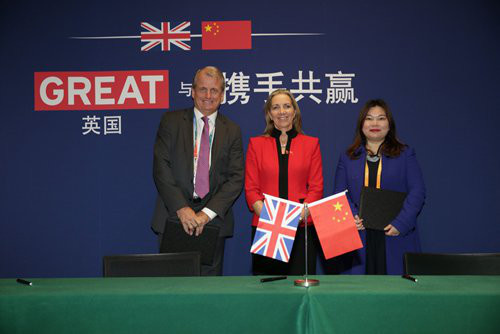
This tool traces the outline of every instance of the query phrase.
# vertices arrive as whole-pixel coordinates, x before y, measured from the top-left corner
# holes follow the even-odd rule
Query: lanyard
[[[377,173],[376,188],[379,189],[380,189],[381,182],[382,162],[382,156],[380,156],[379,164],[377,169]],[[364,186],[367,187],[369,186],[369,169],[366,159],[365,162],[365,169]]]

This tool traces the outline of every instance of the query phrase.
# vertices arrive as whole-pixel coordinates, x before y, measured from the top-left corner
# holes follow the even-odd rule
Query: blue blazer
[[[425,196],[425,187],[421,170],[417,161],[414,149],[406,147],[398,157],[392,158],[383,155],[382,159],[381,188],[396,191],[408,193],[403,206],[399,214],[391,223],[400,233],[398,237],[386,236],[386,249],[387,273],[391,275],[398,275],[403,273],[403,256],[405,252],[420,252],[420,245],[417,230],[416,220],[424,204]],[[358,215],[361,189],[364,183],[364,177],[366,154],[365,148],[361,148],[359,159],[351,160],[346,153],[341,154],[336,171],[334,191],[336,193],[348,189],[347,195],[353,214]],[[365,274],[365,248],[362,249],[346,254],[341,260],[345,268],[342,272],[353,274]],[[365,244],[365,231],[359,231],[364,246]]]

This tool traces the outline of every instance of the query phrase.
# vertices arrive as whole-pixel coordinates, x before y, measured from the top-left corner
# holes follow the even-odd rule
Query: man
[[[152,229],[161,236],[167,224],[181,223],[186,234],[198,236],[202,234],[206,223],[221,227],[215,250],[215,259],[213,265],[201,265],[201,275],[222,275],[222,269],[225,238],[233,235],[234,220],[231,207],[241,192],[243,184],[244,166],[241,132],[239,126],[217,111],[224,97],[225,81],[220,69],[210,66],[197,71],[193,81],[192,90],[194,108],[168,112],[163,115],[158,131],[154,149],[154,161],[153,174],[157,189],[160,195],[152,222]]]

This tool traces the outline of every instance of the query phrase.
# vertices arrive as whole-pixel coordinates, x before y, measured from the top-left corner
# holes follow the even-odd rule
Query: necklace
[[[280,144],[282,148],[285,147],[286,147],[288,139],[288,137],[285,137],[285,138],[284,142],[281,136],[280,139]]]
[[[382,146],[385,141],[378,147],[376,154],[371,154],[371,151],[367,149],[367,154],[366,159],[371,162],[378,162],[380,158],[379,153],[382,147]]]

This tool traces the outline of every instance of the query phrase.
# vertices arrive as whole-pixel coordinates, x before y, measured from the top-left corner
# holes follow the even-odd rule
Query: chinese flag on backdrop
[[[342,192],[307,205],[313,220],[326,260],[363,247],[345,192]]]
[[[251,49],[251,21],[210,21],[202,22],[202,50],[217,50],[240,49]]]

